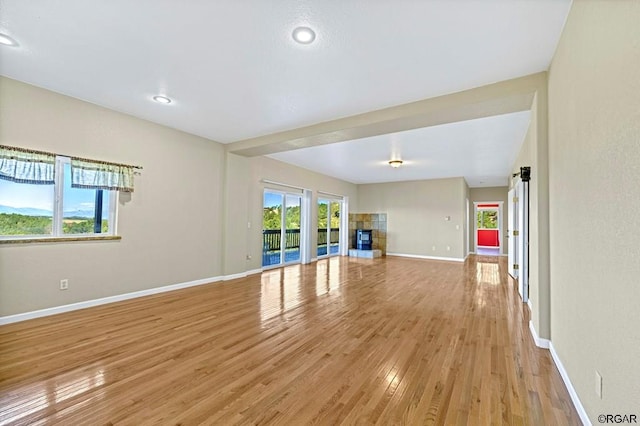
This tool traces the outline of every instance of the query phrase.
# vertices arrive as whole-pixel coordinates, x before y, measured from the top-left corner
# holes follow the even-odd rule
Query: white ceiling
[[[0,31],[19,41],[19,47],[0,46],[0,71],[2,75],[224,143],[229,143],[450,93],[547,70],[571,4],[571,0],[349,0],[277,0],[195,0],[183,2],[172,0],[28,0],[0,0]],[[308,25],[317,32],[316,42],[308,46],[294,43],[290,32],[299,25]],[[509,130],[520,135],[521,118],[495,118],[507,124]],[[152,95],[165,94],[175,101],[168,106],[151,101]],[[404,152],[408,157],[412,136],[400,135]],[[508,167],[503,164],[498,169],[478,171],[489,177]],[[470,167],[462,174],[473,182],[478,176]],[[466,124],[442,127],[460,133]],[[479,157],[468,161],[469,167],[480,164]],[[398,171],[410,175],[410,166]],[[323,173],[339,175],[321,167]],[[513,149],[500,157],[513,156]],[[494,128],[491,118],[486,126]],[[428,143],[432,150],[439,144]]]
[[[464,177],[470,187],[506,186],[511,167],[515,161],[528,127],[530,119],[530,111],[521,112],[430,127],[350,141],[295,150],[269,155],[269,157],[358,184],[456,177]],[[400,168],[394,169],[387,164],[389,159],[401,159],[405,162]]]

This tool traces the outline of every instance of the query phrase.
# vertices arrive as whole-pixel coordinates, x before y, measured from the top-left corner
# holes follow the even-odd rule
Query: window
[[[113,190],[78,188],[72,187],[72,170],[70,157],[55,156],[55,172],[52,184],[43,184],[29,183],[0,179],[0,238],[51,237],[63,237],[79,235],[115,235],[116,221],[117,191]]]
[[[477,210],[477,229],[498,229],[498,210]]]

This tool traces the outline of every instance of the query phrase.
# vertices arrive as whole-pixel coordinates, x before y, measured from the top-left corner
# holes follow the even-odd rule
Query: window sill
[[[0,239],[0,245],[5,244],[16,244],[39,243],[54,243],[73,242],[96,241],[106,241],[121,240],[121,236],[115,236],[111,235],[107,236],[99,236],[93,235],[91,236],[80,236],[58,237],[27,238]]]

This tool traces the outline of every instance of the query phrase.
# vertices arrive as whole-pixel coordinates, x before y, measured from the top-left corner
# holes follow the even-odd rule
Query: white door
[[[518,260],[518,250],[519,246],[518,241],[518,219],[517,215],[518,211],[518,198],[517,187],[515,187],[508,192],[508,227],[507,231],[508,243],[508,271],[511,276],[517,279],[519,270],[514,267]]]
[[[519,232],[517,253],[518,275],[518,290],[524,303],[528,302],[528,223],[527,219],[528,211],[528,195],[524,183],[519,179],[516,185],[517,191],[517,228]]]

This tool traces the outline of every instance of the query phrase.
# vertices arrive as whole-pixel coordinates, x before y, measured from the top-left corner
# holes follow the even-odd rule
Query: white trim
[[[478,248],[499,248],[499,255],[504,255],[504,236],[502,231],[503,225],[503,207],[504,201],[474,201],[473,224],[474,245],[476,252]],[[497,228],[477,228],[477,213],[479,210],[498,211],[498,224]],[[492,246],[478,246],[478,230],[497,230],[498,234],[498,247]],[[489,207],[487,208],[477,207],[481,204],[497,204],[499,207]],[[472,221],[470,217],[468,221]]]
[[[223,281],[226,281],[236,279],[243,278],[247,276],[246,272],[242,273],[239,273],[227,275],[221,277]]]
[[[529,326],[530,332],[535,343],[537,347],[543,348],[548,350],[551,342],[547,339],[541,338],[538,336],[532,321],[530,319],[529,324]]]
[[[8,324],[57,314],[122,301],[145,296],[172,291],[200,285],[213,283],[221,281],[224,277],[213,277],[197,280],[159,287],[128,293],[96,299],[65,305],[12,315],[0,317],[0,325]]]
[[[264,179],[264,178],[259,181],[262,183],[269,184],[294,189],[302,191],[301,192],[309,188],[300,187],[285,183],[283,183],[266,179]]]
[[[432,256],[418,255],[411,254],[391,253],[389,252],[385,255],[390,256],[392,256],[423,259],[434,260],[451,261],[458,262],[464,262],[464,258],[441,257],[436,256]]]
[[[578,396],[576,391],[571,382],[569,376],[560,359],[552,343],[549,341],[549,349],[551,353],[552,358],[558,370],[569,393],[574,406],[579,415],[582,422],[586,426],[591,426],[592,424]]]
[[[263,269],[255,269],[241,273],[208,278],[159,287],[96,299],[65,305],[2,317],[0,317],[0,325],[2,325],[43,317],[101,305],[167,292],[186,288],[201,285],[241,278],[260,273],[262,273]]]
[[[533,309],[532,304],[530,299],[526,302],[528,304],[526,305],[530,308],[529,309],[531,313]]]
[[[342,201],[346,197],[343,195],[341,195],[323,191],[319,190],[317,192],[319,198],[327,199],[328,196],[330,200],[338,201]]]
[[[341,202],[340,219],[339,244],[339,251],[338,255],[343,256],[347,256],[350,243],[349,216],[349,196],[344,196]],[[330,251],[329,244],[328,246],[328,251]]]
[[[263,269],[262,268],[260,269],[256,269],[239,273],[227,275],[220,277],[222,281],[227,281],[235,279],[244,278],[250,275],[256,274],[258,273],[262,273]]]
[[[311,263],[319,261],[318,260],[318,258],[316,257],[312,257],[310,260]]]

